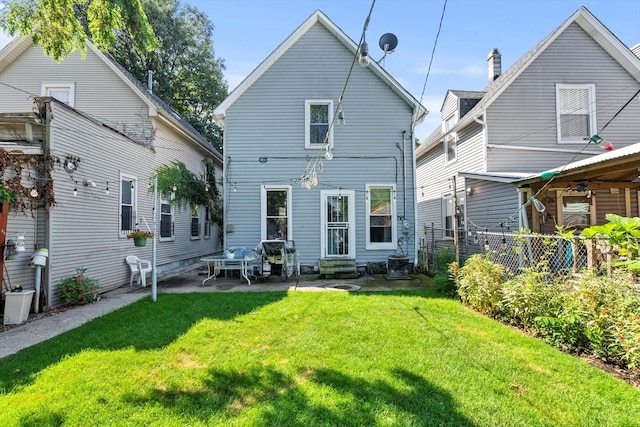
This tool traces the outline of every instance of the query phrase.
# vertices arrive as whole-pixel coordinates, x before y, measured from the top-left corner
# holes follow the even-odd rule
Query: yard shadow
[[[438,425],[443,426],[470,427],[475,425],[467,418],[458,412],[455,403],[449,394],[414,373],[400,369],[390,372],[403,383],[399,387],[384,381],[370,381],[332,369],[309,370],[293,377],[271,368],[258,367],[245,371],[211,369],[209,378],[205,381],[206,391],[186,392],[179,390],[156,389],[146,394],[124,396],[125,401],[134,406],[159,404],[172,411],[178,419],[185,416],[198,418],[202,423],[231,424],[247,422],[240,419],[244,411],[252,411],[250,424],[288,426],[309,425],[352,426],[389,424],[387,417],[395,417],[396,421],[390,424],[426,426]],[[323,398],[310,399],[303,385],[306,381],[331,390],[322,392]],[[185,423],[193,422],[193,419],[181,419]],[[332,398],[328,394],[337,396]]]
[[[149,350],[162,348],[174,341],[186,332],[195,324],[203,319],[231,320],[235,318],[255,311],[262,307],[279,301],[287,296],[287,292],[254,292],[243,294],[243,298],[238,298],[237,294],[212,293],[163,294],[153,303],[149,297],[96,319],[79,327],[0,360],[0,392],[7,392],[17,385],[25,385],[35,378],[34,374],[64,358],[86,349],[113,351],[132,347],[138,350]]]

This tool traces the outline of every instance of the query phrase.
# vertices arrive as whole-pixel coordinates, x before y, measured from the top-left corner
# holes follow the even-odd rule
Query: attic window
[[[41,92],[42,96],[49,96],[74,108],[75,100],[75,83],[42,83]]]
[[[305,100],[305,148],[309,148],[316,149],[323,148],[325,140],[329,147],[333,148],[333,131],[330,127],[331,116],[333,113],[333,101],[329,100]]]
[[[596,133],[596,114],[595,85],[591,84],[574,85],[562,84],[556,84],[557,126],[557,133],[558,143],[583,143],[592,135]]]

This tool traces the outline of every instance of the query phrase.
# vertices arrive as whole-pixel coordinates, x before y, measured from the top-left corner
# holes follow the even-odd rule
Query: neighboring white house
[[[131,229],[152,229],[153,193],[150,189],[157,167],[180,161],[197,176],[205,176],[207,166],[221,178],[222,156],[192,127],[111,59],[89,43],[85,60],[75,53],[58,64],[45,56],[41,48],[32,46],[29,40],[16,39],[0,52],[0,148],[43,157],[44,170],[22,170],[22,185],[36,188],[40,199],[51,174],[55,207],[26,213],[14,212],[9,215],[6,237],[15,241],[19,232],[24,236],[26,251],[6,263],[12,285],[21,284],[26,289],[34,287],[34,270],[29,267],[30,256],[36,248],[47,248],[49,255],[43,281],[43,304],[55,306],[60,303],[54,291],[59,279],[75,274],[76,267],[86,268],[86,275],[98,280],[103,292],[129,283],[129,268],[123,259],[129,254],[145,259],[151,259],[151,244],[138,248],[126,237]],[[161,195],[157,207],[157,257],[158,275],[192,266],[202,257],[220,250],[217,226],[209,221],[210,211],[200,206],[181,208],[170,204],[171,195]],[[15,170],[5,172],[4,180],[10,178]]]
[[[215,110],[215,117],[224,128],[225,178],[225,245],[253,248],[262,240],[285,239],[294,241],[300,263],[323,273],[323,265],[338,263],[365,266],[370,262],[385,262],[390,255],[404,254],[412,263],[416,256],[415,165],[413,154],[414,125],[423,119],[427,111],[380,66],[371,59],[367,68],[358,66],[358,46],[321,11],[316,11],[269,55]]]
[[[560,180],[549,182],[537,197],[547,208],[541,213],[532,208],[531,199],[541,187],[524,178],[602,153],[608,141],[618,148],[640,142],[640,103],[630,101],[640,89],[640,60],[594,16],[583,6],[505,72],[501,73],[501,54],[494,48],[488,58],[489,83],[483,92],[449,91],[442,106],[442,124],[416,150],[418,195],[419,237],[430,241],[432,228],[443,231],[433,235],[442,240],[453,239],[454,224],[460,230],[459,237],[478,230],[500,231],[506,226],[512,229],[527,228],[537,232],[554,233],[556,225],[581,227],[604,220],[604,214],[611,212],[624,214],[627,206],[634,206],[630,213],[638,216],[638,192],[616,189],[629,188],[629,182],[607,184],[607,191],[588,191],[589,176],[573,177],[573,181]],[[574,224],[576,209],[580,209],[583,224]],[[595,134],[607,140],[597,144]]]

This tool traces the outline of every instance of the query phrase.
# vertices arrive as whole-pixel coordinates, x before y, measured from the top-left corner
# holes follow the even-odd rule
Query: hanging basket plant
[[[215,176],[215,168],[213,162],[207,159],[203,161],[205,173],[203,177],[199,177],[188,169],[184,163],[178,161],[174,161],[169,165],[160,166],[157,170],[158,176],[158,191],[161,193],[173,193],[171,203],[181,208],[196,205],[210,207],[211,215],[210,221],[222,225],[222,208],[220,200],[220,195]]]

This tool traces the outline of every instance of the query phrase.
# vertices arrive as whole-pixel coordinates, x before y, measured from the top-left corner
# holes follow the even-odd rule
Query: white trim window
[[[203,222],[204,230],[204,238],[206,239],[210,239],[211,237],[211,209],[208,205],[204,209],[204,224]]]
[[[201,239],[200,232],[200,205],[195,204],[191,206],[190,236],[192,240]]]
[[[454,234],[454,226],[455,214],[454,201],[453,194],[445,194],[442,198],[442,219],[443,233],[443,237],[453,238]]]
[[[138,200],[138,181],[137,177],[124,174],[120,174],[120,195],[119,218],[119,233],[121,237],[125,236],[131,231],[135,229],[137,225]]]
[[[366,184],[366,197],[366,224],[367,230],[366,249],[396,249],[397,239],[397,231],[395,185],[373,184]]]
[[[319,149],[325,147],[325,140],[328,147],[333,148],[333,130],[330,125],[333,112],[333,100],[305,100],[305,149]]]
[[[445,153],[445,162],[447,163],[454,162],[457,158],[457,135],[455,132],[447,133],[454,127],[457,122],[457,116],[454,114],[443,122],[443,133],[445,133],[444,141]]]
[[[74,108],[75,102],[75,83],[48,83],[46,82],[41,84],[41,96],[49,96],[54,98]]]
[[[596,97],[594,84],[556,84],[556,91],[557,138],[558,143],[578,143],[582,144],[596,133]]]
[[[174,240],[174,221],[175,211],[174,207],[171,202],[173,198],[174,194],[172,193],[165,192],[160,195],[160,240]]]
[[[261,197],[261,240],[273,240],[278,239],[289,240],[293,240],[292,229],[293,231],[291,209],[292,205],[291,190],[291,186],[262,186]]]

